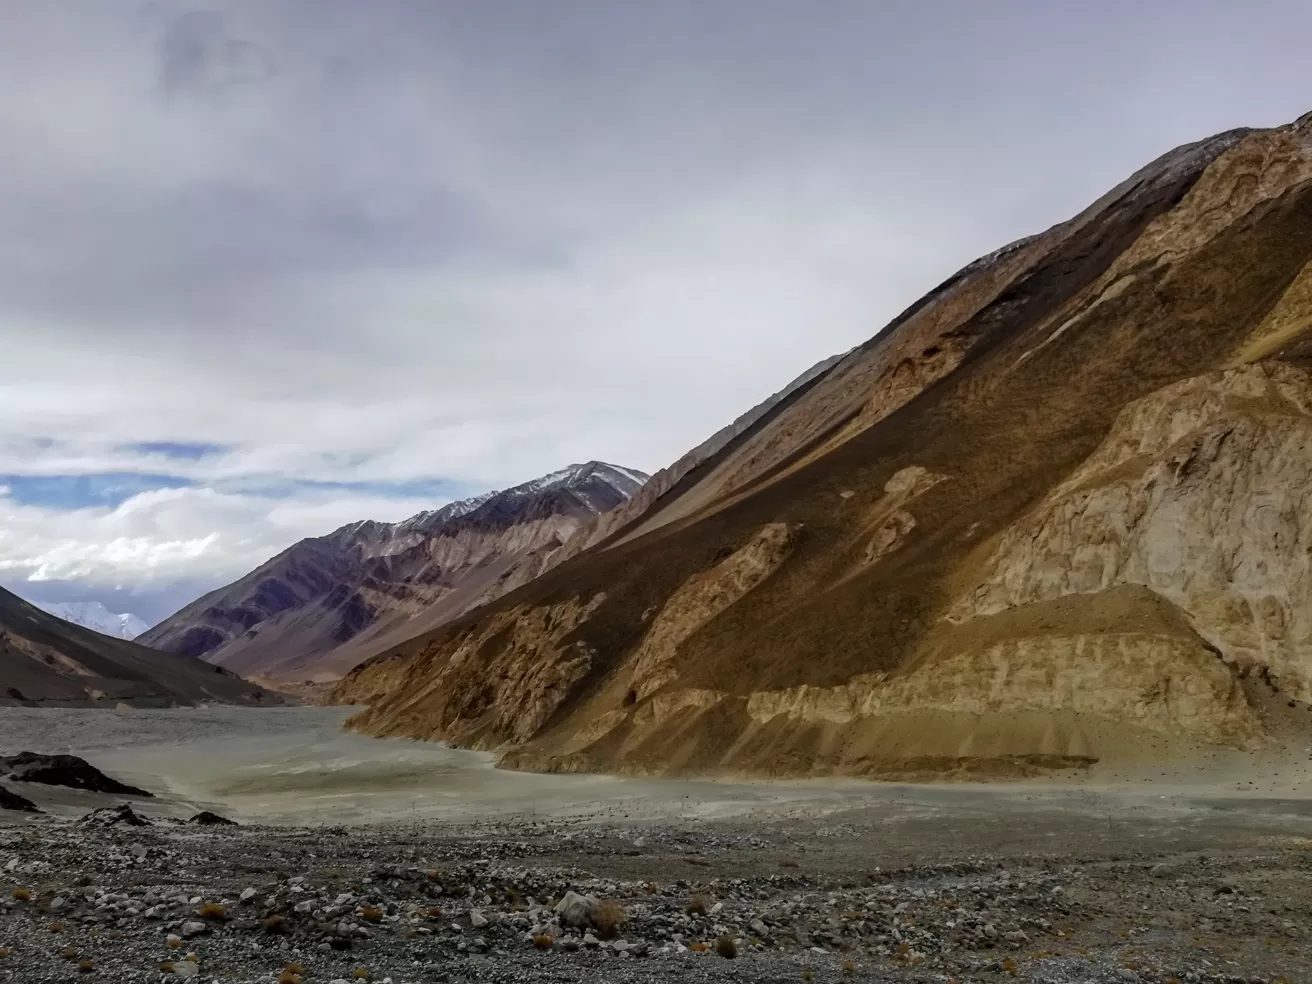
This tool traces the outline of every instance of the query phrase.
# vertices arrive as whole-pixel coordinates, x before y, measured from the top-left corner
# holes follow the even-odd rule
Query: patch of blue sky
[[[0,485],[8,489],[8,497],[21,504],[56,509],[76,509],[94,507],[114,507],[141,493],[154,490],[194,487],[196,483],[178,475],[108,472],[104,473],[69,475],[0,475]]]

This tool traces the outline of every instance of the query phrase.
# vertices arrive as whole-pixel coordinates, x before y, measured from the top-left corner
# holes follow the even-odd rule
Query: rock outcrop
[[[597,519],[625,503],[648,477],[642,473],[598,462],[574,466],[505,491],[485,494],[392,524],[366,521],[351,524],[326,536],[301,541],[236,582],[199,599],[141,636],[138,641],[162,650],[204,659],[248,676],[276,683],[333,681],[367,657],[516,588],[558,563],[575,536],[592,530]]]
[[[905,776],[1026,774],[1124,756],[1183,753],[1206,745],[1259,748],[1312,700],[1308,612],[1312,450],[1312,116],[1273,130],[1235,130],[1165,154],[1070,220],[984,257],[947,280],[871,340],[818,373],[686,471],[580,554],[506,597],[364,663],[337,687],[335,699],[369,704],[350,725],[366,734],[428,737],[497,751],[504,766],[541,770]]]
[[[80,789],[87,791],[149,798],[154,795],[145,790],[122,783],[103,773],[85,760],[73,755],[21,752],[16,755],[0,757],[0,773],[10,780]]]

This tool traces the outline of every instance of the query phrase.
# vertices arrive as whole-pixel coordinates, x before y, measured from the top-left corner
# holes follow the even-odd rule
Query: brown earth
[[[359,666],[334,692],[334,700],[370,704],[352,723],[362,733],[436,739],[499,752],[503,765],[535,770],[860,775],[1026,774],[1197,743],[1251,749],[1306,733],[1312,686],[1312,624],[1308,624],[1312,376],[1312,116],[1276,130],[1230,132],[1165,154],[1072,220],[969,265],[863,345],[784,398],[603,540],[520,590]]]

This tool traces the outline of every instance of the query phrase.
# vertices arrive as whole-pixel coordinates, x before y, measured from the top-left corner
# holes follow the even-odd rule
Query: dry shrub
[[[277,984],[302,984],[302,979],[300,975],[284,970],[279,976]]]
[[[56,922],[50,924],[47,928],[48,932],[53,933],[60,933],[64,932],[64,926],[60,923]]]
[[[538,934],[533,937],[533,945],[539,949],[545,950],[549,950],[553,948],[555,944],[554,938],[549,934]]]
[[[516,886],[511,885],[505,889],[505,895],[506,901],[513,909],[517,910],[523,907],[522,895]]]
[[[173,962],[169,961],[159,963],[158,968],[161,973],[172,974],[175,968]]]
[[[738,955],[738,947],[736,942],[731,936],[726,934],[720,937],[716,943],[716,952],[722,957],[728,959],[735,959]]]
[[[180,948],[184,943],[179,939],[177,941],[169,940],[166,944],[171,948]]]
[[[608,900],[598,904],[590,914],[590,919],[600,938],[606,940],[614,939],[627,918],[624,907],[617,900]]]
[[[693,952],[707,952],[710,948],[709,944],[701,941],[696,941],[689,945],[688,949]]]
[[[440,880],[440,872],[435,869],[426,870],[426,875],[429,882],[436,882]]]
[[[712,904],[710,897],[704,893],[696,893],[691,898],[686,908],[687,915],[705,916],[708,912]]]
[[[10,956],[12,951],[6,947],[0,947],[0,959],[6,958]]]
[[[266,934],[277,935],[286,934],[288,931],[287,920],[285,916],[276,913],[268,916],[263,920],[262,926],[263,930]]]
[[[385,910],[376,906],[364,906],[359,911],[360,918],[367,922],[376,923],[381,922],[385,915]]]
[[[298,975],[302,975],[306,973],[306,969],[301,963],[293,961],[285,965],[283,972]]]
[[[443,919],[444,915],[443,910],[439,907],[434,906],[426,909],[423,914],[425,918],[431,921],[439,921]]]
[[[657,894],[660,890],[659,885],[653,882],[649,882],[644,885],[644,889],[647,894]]]
[[[1018,968],[1017,962],[1014,958],[1007,956],[1002,959],[1001,966],[1006,973],[1012,976],[1016,975]]]
[[[813,981],[814,977],[814,972],[809,968],[805,968],[802,973],[802,979],[807,982]]]
[[[12,892],[12,896],[16,901],[23,902],[27,902],[32,900],[33,896],[30,890],[22,887],[15,887]]]
[[[211,921],[225,921],[227,918],[227,911],[225,906],[217,903],[209,903],[201,905],[197,908],[196,913],[200,918]]]
[[[95,968],[94,963],[91,959],[87,958],[78,962],[77,968],[80,973],[89,973],[93,972]]]
[[[367,968],[361,966],[354,969],[352,977],[356,980],[360,980],[367,981],[371,979],[371,974],[368,968]]]

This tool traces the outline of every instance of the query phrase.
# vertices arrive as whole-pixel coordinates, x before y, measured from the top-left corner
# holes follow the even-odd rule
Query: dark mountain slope
[[[132,642],[100,634],[51,615],[0,588],[0,704],[112,705],[123,702],[152,706],[214,702],[271,705],[284,702],[282,696],[271,694],[223,669],[180,656],[158,652]]]

